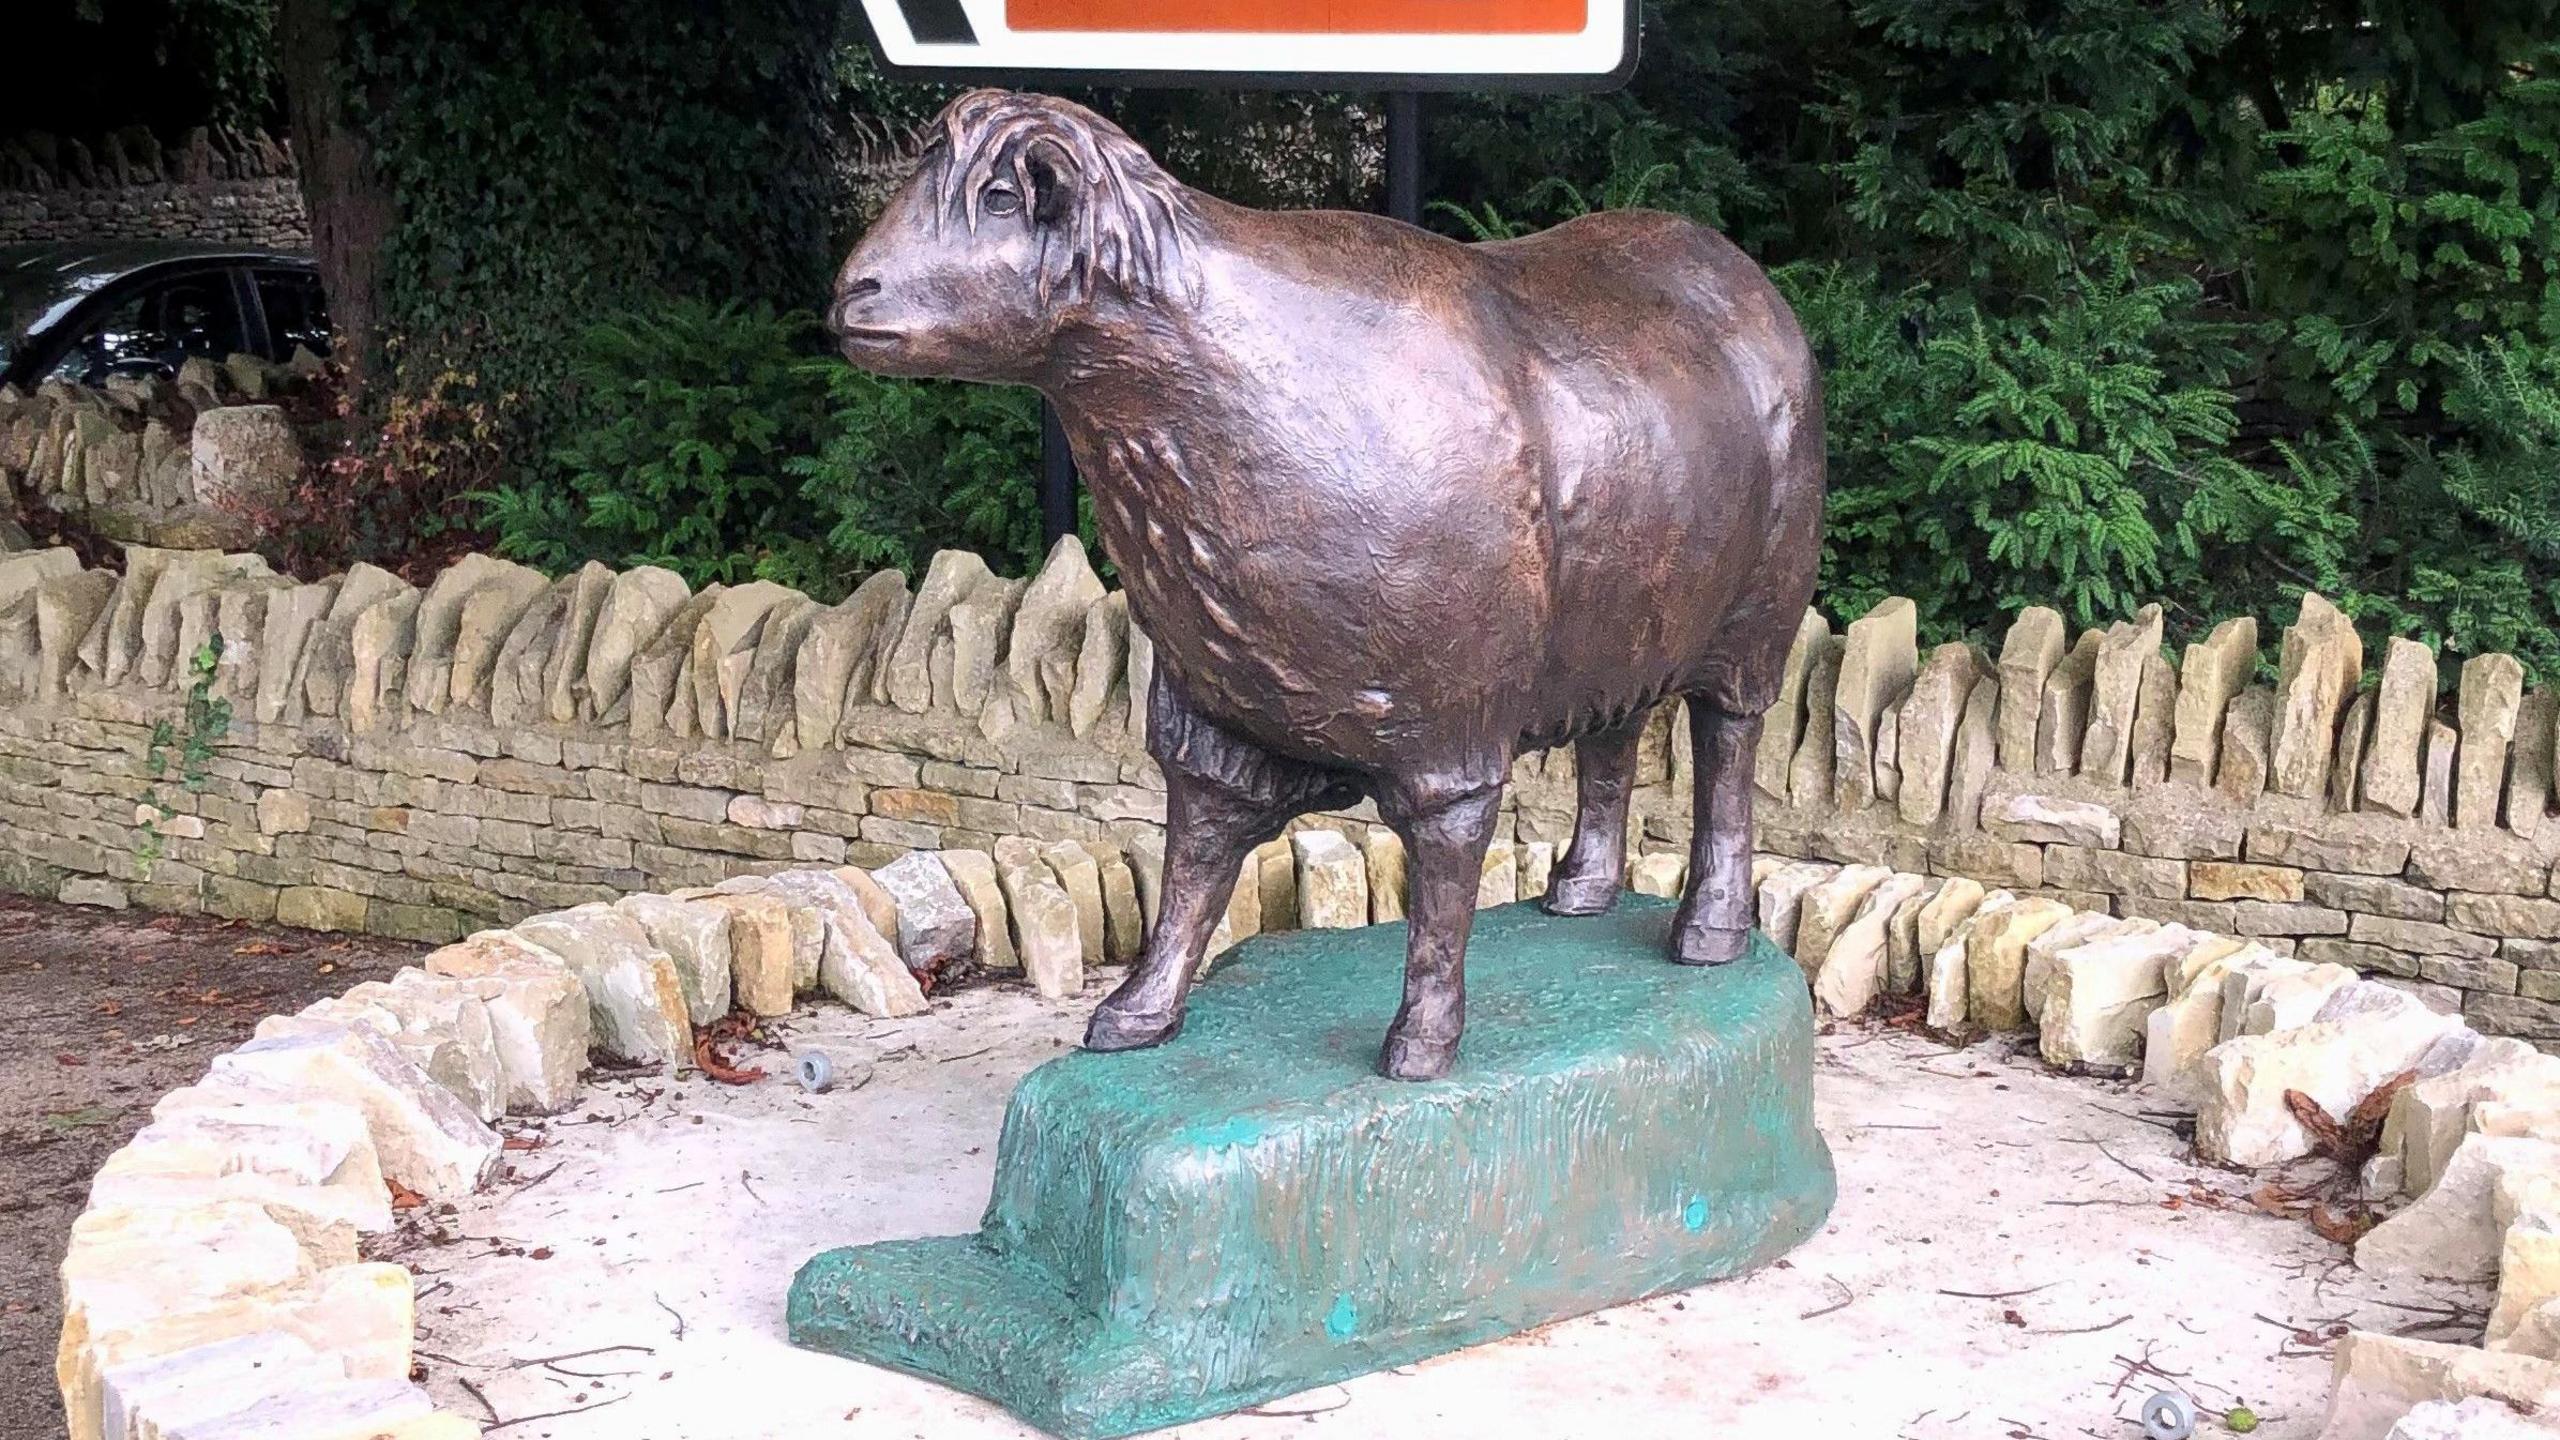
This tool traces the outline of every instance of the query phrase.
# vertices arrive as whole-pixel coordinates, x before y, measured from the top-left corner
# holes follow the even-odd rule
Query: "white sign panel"
[[[1073,78],[1091,83],[1320,86],[1397,89],[1526,86],[1543,89],[1603,88],[1622,82],[1635,61],[1634,0],[858,0],[879,52],[891,70],[933,78]]]

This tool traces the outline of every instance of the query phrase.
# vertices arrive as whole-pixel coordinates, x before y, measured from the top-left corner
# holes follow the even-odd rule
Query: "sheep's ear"
[[[1059,225],[1072,213],[1082,180],[1064,148],[1052,141],[1042,141],[1031,146],[1023,159],[1032,184],[1031,213],[1036,224]]]

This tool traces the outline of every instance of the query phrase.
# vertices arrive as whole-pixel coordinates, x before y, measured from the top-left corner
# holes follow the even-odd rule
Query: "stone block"
[[[1996,912],[1979,912],[1966,933],[1966,1013],[1970,1025],[1989,1031],[2007,1031],[2027,1029],[2024,994],[2025,949],[2029,941],[2073,914],[2070,906],[2042,898],[2025,898]]]
[[[2410,1204],[2369,1231],[2354,1246],[2358,1269],[2383,1276],[2420,1276],[2474,1283],[2495,1280],[2504,1229],[2493,1214],[2492,1194],[2504,1176],[2511,1185],[2519,1177],[2560,1178],[2560,1144],[2523,1137],[2497,1137],[2474,1134],[2459,1140],[2437,1181]]]
[[[2003,639],[1997,662],[1999,691],[1996,743],[1998,768],[2022,774],[2035,772],[2036,742],[2045,685],[2068,645],[2068,630],[2061,615],[2048,607],[2030,606],[2021,611]]]
[[[2021,793],[1995,797],[1984,808],[1982,822],[1985,829],[1998,838],[2043,843],[2058,843],[2107,849],[2115,848],[2121,841],[2122,820],[2117,811],[2100,803]]]
[[[360,1109],[385,1175],[432,1199],[453,1199],[469,1193],[493,1170],[499,1151],[498,1136],[451,1093],[433,1081],[378,1032],[360,1025],[316,1026],[299,1033],[255,1040],[214,1060],[198,1099],[215,1104],[224,1093],[339,1100]]]
[[[1914,680],[1898,715],[1896,758],[1900,781],[1896,804],[1903,821],[1923,826],[1935,823],[1945,810],[1956,751],[1957,732],[1984,666],[1981,659],[1969,645],[1946,644],[1934,649]]]
[[[2513,1413],[2549,1412],[2560,1406],[2560,1365],[2521,1354],[2489,1352],[2466,1344],[2442,1343],[2358,1330],[2340,1338],[2334,1351],[2334,1389],[2318,1440],[2391,1440],[2396,1427],[2421,1406],[2485,1397]],[[2454,1431],[2477,1440],[2497,1440],[2497,1432]]]
[[[1369,923],[1369,896],[1366,865],[1361,853],[1337,832],[1325,828],[1296,831],[1290,838],[1295,857],[1301,925],[1311,929],[1357,928]]]
[[[2475,655],[2460,668],[2457,707],[2460,742],[2454,776],[2453,824],[2461,830],[2488,829],[2497,823],[2505,786],[2509,748],[2515,736],[2523,692],[2523,672],[2520,663],[2506,654]]]
[[[2077,770],[2086,728],[2097,654],[2104,639],[2100,631],[2085,631],[2073,648],[2055,666],[2046,679],[2037,724],[2035,772],[2039,774],[2070,775]]]
[[[2363,645],[2351,621],[2320,595],[2305,591],[2297,623],[2284,632],[2274,704],[2269,786],[2279,794],[2302,797],[2319,796],[2327,790],[2339,728],[2363,670]]]
[[[2275,903],[2303,902],[2306,894],[2305,872],[2297,868],[2249,863],[2198,861],[2188,866],[2189,892],[2194,898],[2205,900],[2254,900]]]
[[[2092,668],[2089,716],[2080,751],[2079,774],[2105,784],[2122,786],[2130,778],[2133,755],[2133,736],[2143,681],[2149,662],[2158,658],[2163,632],[2163,612],[2157,604],[2144,606],[2132,619],[2113,624],[2102,634]]]
[[[1789,768],[1789,800],[1800,808],[1830,807],[1835,804],[1836,703],[1840,670],[1847,642],[1844,636],[1825,637],[1813,650],[1805,681],[1805,725]]]
[[[2111,894],[2169,899],[2183,898],[2188,893],[2188,862],[2139,856],[2066,844],[2055,844],[2045,847],[2045,883],[2051,887]]]
[[[731,915],[724,907],[655,894],[636,894],[619,901],[614,908],[639,924],[651,943],[673,960],[683,993],[688,1019],[693,1026],[707,1026],[729,1014],[733,1004],[733,950],[731,944]]]
[[[2149,1017],[2167,997],[2167,971],[2181,956],[2207,938],[2179,926],[2141,930],[2127,929],[2062,950],[2054,957],[2049,990],[2038,1023],[2040,1053],[2049,1064],[2077,1072],[2125,1074],[2141,1064]]]
[[[2245,850],[2248,859],[2257,863],[2291,865],[2302,869],[2391,876],[2400,874],[2410,861],[2411,847],[2403,828],[2365,818],[2333,815],[2314,820],[2294,821],[2263,819],[2249,828]]]
[[[512,934],[558,957],[578,978],[589,999],[592,1043],[611,1057],[630,1063],[663,1066],[682,1064],[691,1057],[691,1028],[683,981],[673,958],[653,943],[639,921],[600,902],[529,918],[513,927]]]
[[[2271,766],[2270,752],[2275,705],[2275,693],[2262,685],[2247,688],[2232,700],[2224,718],[2221,751],[2215,767],[2214,789],[2235,804],[2250,805],[2266,790]]]
[[[1991,887],[2030,889],[2044,885],[2043,847],[2032,843],[2012,842],[1985,835],[1952,835],[1932,838],[1927,844],[1928,868],[1939,873],[1967,876]]]
[[[593,1036],[589,1002],[577,975],[550,952],[504,931],[483,932],[429,954],[422,962],[426,975],[448,978],[469,989],[486,1008],[506,1109],[519,1113],[554,1114],[573,1104]]]
[[[1828,622],[1818,612],[1808,609],[1803,615],[1784,662],[1777,701],[1764,716],[1755,757],[1755,785],[1771,801],[1784,802],[1789,798],[1789,771],[1805,726],[1806,686],[1814,655],[1832,636]]]
[[[1042,996],[1055,999],[1078,994],[1083,987],[1085,947],[1080,935],[1077,907],[1049,867],[1034,863],[999,865],[998,872],[1013,929],[1013,943],[1027,977]]]
[[[2409,1009],[2224,1040],[2207,1053],[2203,1067],[2197,1138],[2198,1149],[2210,1159],[2247,1167],[2277,1164],[2311,1153],[2311,1141],[2285,1100],[2288,1091],[2301,1091],[2333,1116],[2343,1116],[2386,1081],[2413,1067],[2460,1022],[2413,1005]],[[2231,993],[2226,985],[2223,1020],[2231,1025]]]
[[[1878,729],[1885,711],[1909,692],[1917,668],[1916,605],[1905,597],[1888,597],[1847,628],[1833,701],[1834,796],[1842,811],[1862,810],[1876,801],[1874,767],[1878,751]]]
[[[277,919],[280,924],[327,932],[364,932],[371,903],[366,897],[341,891],[294,885],[278,894]]]
[[[929,852],[915,852],[873,872],[873,877],[896,903],[896,936],[900,957],[910,971],[926,978],[942,975],[946,969],[977,955],[979,917],[942,856]]]

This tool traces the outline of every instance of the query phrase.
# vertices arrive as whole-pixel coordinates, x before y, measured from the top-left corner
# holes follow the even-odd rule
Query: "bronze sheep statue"
[[[1758,729],[1815,583],[1825,491],[1824,434],[1816,363],[1793,314],[1760,267],[1714,231],[1664,212],[1595,213],[1522,238],[1466,245],[1374,214],[1248,210],[1184,187],[1108,120],[1057,98],[981,89],[951,103],[921,164],[841,267],[827,318],[848,360],[879,373],[1029,384],[1052,400],[1093,497],[1102,542],[1157,653],[1147,732],[1167,785],[1162,911],[1137,964],[1093,1015],[1084,1044],[1099,1051],[1153,1046],[1180,1031],[1191,980],[1247,853],[1301,813],[1370,798],[1408,848],[1410,940],[1403,995],[1380,1059],[1390,1077],[1438,1079],[1453,1067],[1464,1022],[1464,960],[1483,863],[1515,754],[1574,740],[1580,814],[1544,906],[1566,916],[1607,910],[1620,890],[1639,736],[1650,708],[1671,695],[1689,702],[1697,824],[1671,958],[1699,966],[1735,960],[1752,925],[1751,794]]]

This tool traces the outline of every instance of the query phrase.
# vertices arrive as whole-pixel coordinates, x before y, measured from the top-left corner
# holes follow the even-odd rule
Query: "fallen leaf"
[[[285,947],[270,941],[259,940],[251,942],[235,947],[232,952],[235,956],[276,956],[288,953]]]
[[[694,1056],[697,1067],[708,1078],[717,1083],[735,1086],[752,1084],[766,1078],[767,1072],[759,1068],[730,1066],[719,1054],[716,1041],[708,1033],[696,1040]]]
[[[533,1137],[512,1135],[504,1138],[502,1142],[502,1149],[509,1151],[532,1151],[544,1148],[547,1142],[541,1139]]]
[[[396,1179],[385,1177],[385,1182],[391,1196],[391,1208],[400,1211],[422,1208],[426,1203],[424,1196],[408,1188]]]
[[[42,1124],[59,1133],[110,1123],[115,1117],[116,1112],[112,1107],[97,1106],[45,1115]]]
[[[2340,1245],[2351,1247],[2378,1222],[2369,1213],[2336,1213],[2325,1206],[2314,1206],[2308,1217],[2311,1227],[2324,1238]]]
[[[58,1065],[76,1068],[85,1066],[87,1062],[78,1056],[66,1053],[59,1053],[54,1057]]]

